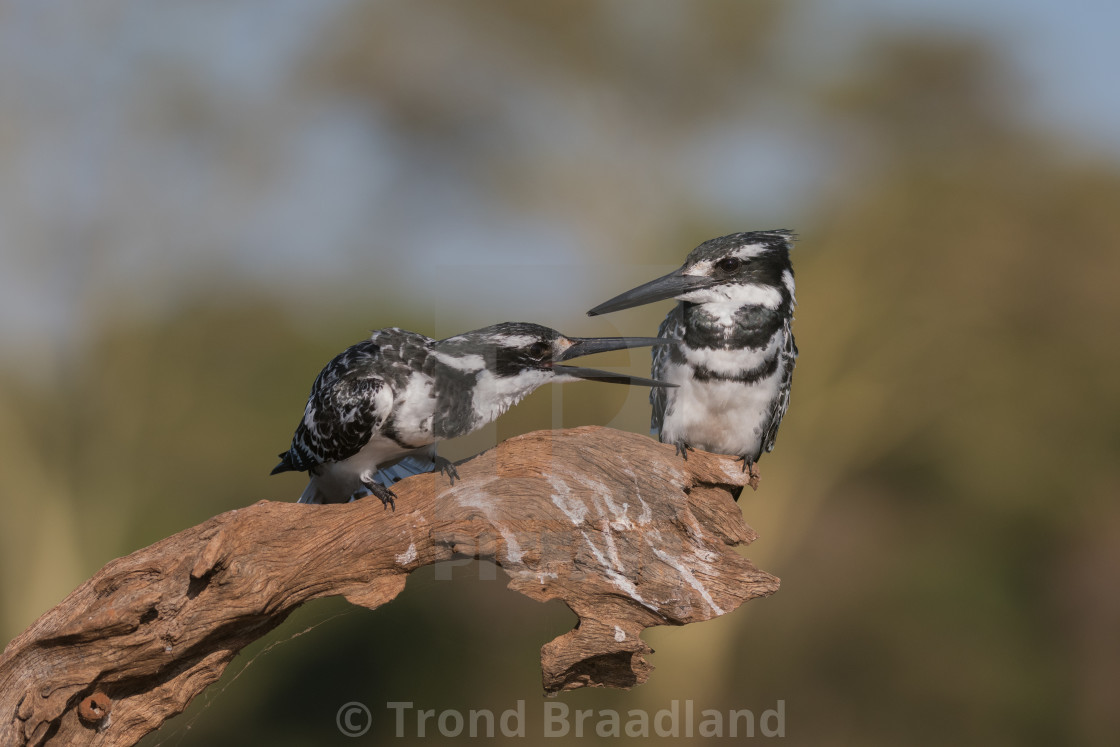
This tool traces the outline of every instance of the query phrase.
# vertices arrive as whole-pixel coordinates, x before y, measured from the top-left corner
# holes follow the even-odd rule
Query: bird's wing
[[[651,435],[659,436],[666,411],[668,392],[666,387],[652,387],[650,391],[651,415]],[[684,325],[682,305],[678,303],[667,315],[658,329],[658,337],[676,339],[684,339]],[[651,378],[662,381],[667,374],[672,352],[672,346],[653,346],[652,354]]]
[[[282,464],[299,471],[313,470],[319,464],[343,460],[357,453],[385,421],[391,412],[393,404],[393,389],[381,370],[381,348],[375,341],[367,340],[352,346],[332,360],[320,373],[313,385],[303,417],[294,434],[290,450],[282,456]]]
[[[769,452],[773,450],[779,426],[787,410],[789,404],[793,372],[798,352],[788,320],[785,325],[784,345],[779,354],[784,372],[779,395],[773,402],[771,406],[769,423],[766,429],[762,443],[765,451]]]
[[[396,328],[388,328],[372,332],[368,342],[376,345],[379,352],[379,366],[396,389],[404,389],[403,384],[418,366],[422,367],[427,359],[435,341],[423,335]]]

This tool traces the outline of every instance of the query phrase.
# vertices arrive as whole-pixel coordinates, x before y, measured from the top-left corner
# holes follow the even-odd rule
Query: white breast
[[[702,366],[715,373],[733,375],[756,369],[774,356],[782,343],[783,331],[779,329],[762,348],[744,348],[725,350],[704,348],[696,350],[682,345],[680,349],[689,364]]]
[[[482,370],[473,391],[472,406],[476,416],[475,429],[494,420],[538,387],[552,379],[551,373],[534,369],[530,369],[521,372],[514,376],[500,377],[493,374],[488,370]]]
[[[696,448],[717,453],[753,456],[758,453],[769,418],[770,405],[779,392],[782,379],[782,365],[777,366],[773,374],[752,384],[720,380],[698,381],[693,378],[691,368],[687,365],[669,364],[666,381],[678,384],[678,388],[668,390],[666,413],[661,430],[661,440],[668,443],[684,442]]]
[[[418,372],[411,375],[404,390],[397,395],[394,405],[394,424],[396,431],[405,442],[412,444],[424,444],[433,442],[432,424],[436,405],[436,400],[432,393],[433,379]]]

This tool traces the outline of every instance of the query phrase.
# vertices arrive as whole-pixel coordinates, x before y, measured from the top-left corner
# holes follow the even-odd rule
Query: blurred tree
[[[1075,609],[1120,623],[1115,607],[1101,604],[1101,591],[1116,584],[1116,567],[1107,570],[1073,547],[1115,532],[1115,510],[1104,533],[1085,520],[1100,509],[1102,492],[1116,487],[1115,428],[1120,402],[1112,377],[1118,352],[1106,344],[1120,309],[1110,282],[1120,268],[1113,206],[1120,197],[1120,176],[1112,166],[1072,162],[1059,145],[1017,125],[998,66],[975,44],[911,38],[881,43],[858,73],[831,89],[823,112],[865,160],[864,170],[824,210],[812,233],[813,255],[799,266],[801,309],[796,329],[802,350],[790,423],[783,429],[782,527],[763,530],[780,552],[808,552],[791,563],[771,617],[755,611],[750,641],[741,644],[743,672],[731,679],[757,692],[797,693],[809,721],[801,726],[805,742],[1042,744],[1083,741],[1105,745],[1118,724],[1110,710],[1080,701],[1118,661],[1113,636],[1055,611],[1076,596]],[[1073,592],[1067,585],[1071,563],[1098,580]],[[781,673],[764,686],[754,685],[758,671]],[[795,525],[805,528],[804,542],[791,544]],[[1070,658],[1071,649],[1095,652],[1080,660]],[[829,610],[826,624],[814,624],[821,609]]]
[[[797,132],[795,155],[810,151],[817,200],[800,214],[798,345],[802,348],[791,409],[759,492],[741,499],[749,521],[763,537],[748,553],[785,580],[781,593],[732,619],[649,637],[659,669],[650,684],[630,694],[572,693],[572,708],[663,708],[671,698],[695,698],[698,707],[765,708],[786,699],[791,739],[806,744],[1111,744],[1120,727],[1116,711],[1120,489],[1116,331],[1120,168],[1021,123],[1021,86],[980,39],[916,35],[881,38],[848,68],[798,77],[783,46],[792,11],[777,2],[405,2],[343,3],[281,91],[294,109],[345,101],[398,156],[364,252],[401,259],[399,222],[441,228],[430,212],[446,185],[572,232],[575,246],[609,247],[588,276],[614,263],[675,265],[696,242],[736,229],[775,227],[726,178],[742,164],[722,149],[702,178],[733,198],[717,206],[690,176],[699,143],[767,121]],[[100,324],[63,362],[59,379],[4,379],[0,389],[0,441],[6,521],[0,525],[0,626],[10,637],[104,561],[215,513],[256,499],[296,494],[299,479],[264,481],[321,364],[376,323],[435,332],[429,309],[406,303],[396,259],[359,300],[336,289],[283,300],[219,281],[164,318]],[[457,570],[455,583],[418,576],[395,604],[371,614],[351,611],[261,659],[199,703],[190,732],[173,721],[165,729],[184,745],[239,740],[299,745],[331,738],[335,708],[349,700],[425,699],[424,707],[509,707],[536,687],[535,648],[564,627],[558,611],[512,598],[476,564]],[[532,427],[611,421],[624,405],[621,392],[588,386],[569,398],[540,391],[469,449]],[[629,331],[654,328],[664,307],[628,311],[614,322]],[[318,623],[341,605],[305,609],[276,640]],[[508,668],[483,670],[480,650],[508,652]],[[419,637],[442,643],[419,661],[408,645]],[[620,416],[627,427],[644,427],[640,406]],[[234,142],[254,141],[259,131],[242,126]],[[446,670],[474,673],[453,683],[440,675]],[[224,129],[196,134],[206,144]]]

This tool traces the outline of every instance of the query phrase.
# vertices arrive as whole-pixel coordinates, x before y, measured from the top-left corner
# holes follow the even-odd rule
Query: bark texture
[[[628,688],[646,681],[652,670],[640,632],[655,625],[681,625],[726,614],[748,599],[776,592],[779,580],[755,567],[732,548],[755,540],[730,492],[750,480],[734,458],[689,451],[687,461],[648,437],[597,427],[542,431],[515,438],[458,466],[462,479],[452,487],[442,475],[420,475],[397,484],[397,510],[387,512],[375,498],[331,507],[267,501],[227,512],[110,563],[9,644],[0,658],[0,744],[130,745],[188,706],[191,699],[216,680],[240,649],[279,625],[297,605],[334,594],[371,609],[391,600],[403,589],[408,574],[422,566],[466,555],[495,561],[509,576],[509,587],[536,600],[562,599],[580,619],[575,629],[542,646],[543,685],[547,694],[585,686]]]

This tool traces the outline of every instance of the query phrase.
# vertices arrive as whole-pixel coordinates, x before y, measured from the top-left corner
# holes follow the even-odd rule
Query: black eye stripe
[[[736,257],[725,257],[717,262],[716,265],[719,269],[728,272],[735,271],[743,264],[742,260]]]

